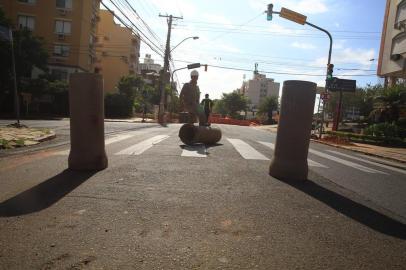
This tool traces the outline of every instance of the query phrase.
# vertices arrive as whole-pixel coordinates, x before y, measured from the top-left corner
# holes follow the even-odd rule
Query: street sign
[[[334,92],[338,91],[347,92],[355,92],[356,88],[356,80],[340,79],[336,77],[334,77],[333,80],[330,81],[327,86],[329,91]]]
[[[306,23],[307,18],[308,17],[304,15],[288,9],[286,8],[282,8],[279,15],[284,18],[303,25]]]

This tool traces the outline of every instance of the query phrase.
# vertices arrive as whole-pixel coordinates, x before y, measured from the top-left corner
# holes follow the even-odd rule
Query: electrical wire
[[[130,23],[132,25],[137,29],[139,33],[141,33],[144,37],[146,39],[154,46],[155,46],[156,50],[161,51],[159,52],[163,53],[162,49],[153,42],[137,27],[128,17],[117,5],[114,0],[110,0],[110,2],[114,5],[116,9],[120,11],[121,13]],[[122,19],[120,17],[120,22],[124,23]],[[102,1],[100,2],[106,7]],[[148,44],[145,40],[143,41],[147,44]],[[150,45],[149,47],[152,49]]]

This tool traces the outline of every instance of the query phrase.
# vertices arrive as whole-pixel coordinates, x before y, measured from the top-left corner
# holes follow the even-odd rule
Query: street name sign
[[[282,8],[279,15],[281,17],[303,25],[306,23],[307,18],[308,17],[304,15],[288,9],[286,8]]]
[[[341,79],[334,77],[333,79],[328,86],[328,90],[332,92],[338,91],[347,92],[355,92],[356,88],[356,80]]]

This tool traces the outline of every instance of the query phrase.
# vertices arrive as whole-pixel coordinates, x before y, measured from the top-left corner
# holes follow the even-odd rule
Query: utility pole
[[[167,73],[169,67],[170,47],[170,43],[171,33],[172,23],[173,19],[183,19],[183,17],[176,17],[172,15],[161,15],[160,13],[159,17],[165,17],[167,18],[168,28],[166,44],[165,52],[164,57],[164,65],[162,73],[160,79],[160,100],[158,116],[158,122],[162,124],[164,124],[165,100],[165,86],[169,81],[169,77]]]

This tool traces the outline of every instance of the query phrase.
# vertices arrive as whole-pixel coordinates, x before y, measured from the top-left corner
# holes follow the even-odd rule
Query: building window
[[[20,28],[26,28],[30,30],[34,30],[35,24],[35,18],[31,16],[24,16],[20,15],[19,17],[18,15],[18,24]]]
[[[56,0],[56,6],[57,8],[68,9],[72,9],[72,0]]]
[[[68,71],[60,69],[52,69],[51,73],[57,80],[68,81]]]
[[[56,56],[68,57],[69,56],[69,52],[70,48],[68,45],[56,44],[58,45],[54,45],[54,50],[53,54]]]
[[[36,0],[18,0],[18,2],[23,3],[30,4],[34,4],[32,5],[36,4]]]
[[[56,21],[55,22],[55,32],[58,34],[70,34],[71,32],[71,22],[69,21],[64,21],[58,20]]]

